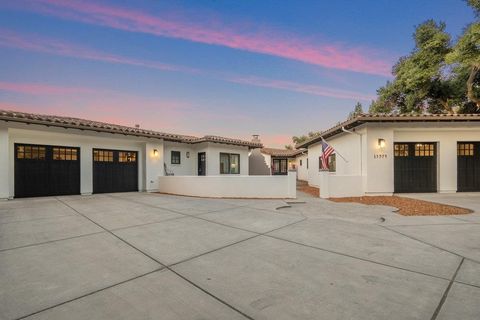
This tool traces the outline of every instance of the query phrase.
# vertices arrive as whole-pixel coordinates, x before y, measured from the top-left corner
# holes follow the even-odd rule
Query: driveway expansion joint
[[[465,259],[463,257],[459,264],[446,289],[440,301],[431,318],[431,320],[436,320],[446,300],[450,290],[461,267]]]
[[[379,225],[379,226],[388,230],[395,233],[399,234],[403,236],[419,242],[432,247],[449,253],[457,256],[464,259],[468,257],[462,256],[462,255],[452,251],[435,245],[419,239],[403,233],[399,231],[392,229],[387,226],[385,226]],[[469,258],[468,259],[472,261],[480,264],[480,262],[476,260]],[[464,224],[459,224],[462,225]]]

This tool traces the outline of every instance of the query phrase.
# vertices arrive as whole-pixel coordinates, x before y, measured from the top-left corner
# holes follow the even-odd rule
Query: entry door
[[[435,143],[423,143],[394,143],[394,191],[397,193],[420,192],[437,192],[437,152]]]
[[[67,195],[80,194],[80,149],[76,147],[52,146],[24,144],[15,144],[15,197],[27,197],[44,196]]]
[[[201,152],[199,153],[198,154],[198,176],[205,176],[206,174],[206,154],[205,152]]]
[[[288,173],[288,159],[272,159],[272,175],[287,175]]]
[[[457,142],[457,191],[462,192],[476,191],[480,191],[480,142]]]
[[[104,193],[123,192],[138,191],[138,155],[136,151],[105,150],[101,149],[93,149],[93,193]]]

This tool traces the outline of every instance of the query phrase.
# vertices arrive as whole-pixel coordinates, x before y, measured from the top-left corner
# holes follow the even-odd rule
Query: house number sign
[[[387,158],[387,154],[374,154],[374,159],[385,159]]]

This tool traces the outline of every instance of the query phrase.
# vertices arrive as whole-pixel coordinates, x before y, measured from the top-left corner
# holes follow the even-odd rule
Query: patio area
[[[464,206],[476,212],[460,216],[400,216],[390,207],[333,202],[300,194],[297,201],[230,199],[206,199],[143,193],[37,198],[0,202],[0,319],[288,319],[478,319],[480,307],[480,196],[476,194],[434,195],[408,195],[426,200]]]

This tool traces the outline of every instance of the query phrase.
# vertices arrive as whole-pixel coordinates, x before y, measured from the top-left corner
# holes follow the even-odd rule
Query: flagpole
[[[335,149],[334,149],[336,154],[338,154],[346,163],[350,162],[348,161]],[[327,143],[324,139],[322,135],[321,137],[322,141],[326,143]]]

